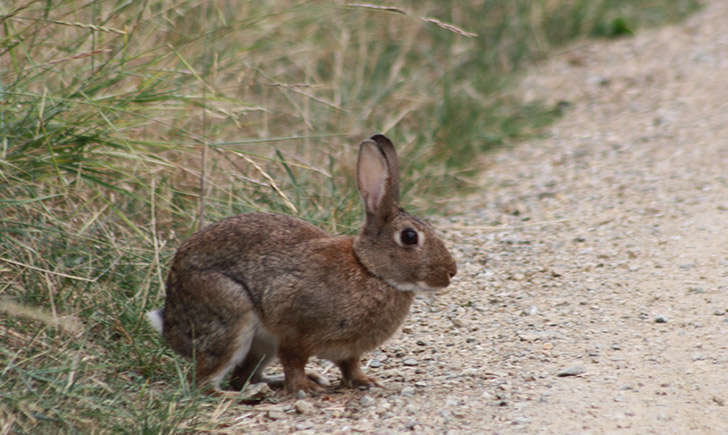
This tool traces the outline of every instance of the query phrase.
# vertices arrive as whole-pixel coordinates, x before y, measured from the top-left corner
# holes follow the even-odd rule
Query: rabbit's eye
[[[400,239],[403,245],[416,245],[418,242],[418,233],[414,230],[410,228],[405,228],[407,229],[402,230],[400,234]]]

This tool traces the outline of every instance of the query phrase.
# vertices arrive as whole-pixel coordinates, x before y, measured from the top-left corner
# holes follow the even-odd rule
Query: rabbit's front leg
[[[357,387],[361,387],[380,386],[375,379],[364,374],[360,366],[360,357],[359,356],[336,362],[342,373],[342,386],[352,388]]]
[[[296,393],[301,390],[307,393],[317,393],[324,390],[322,386],[305,373],[305,366],[308,359],[308,355],[302,355],[301,350],[296,348],[290,350],[282,346],[279,350],[279,359],[283,367],[285,380],[284,381],[287,392],[292,393]]]

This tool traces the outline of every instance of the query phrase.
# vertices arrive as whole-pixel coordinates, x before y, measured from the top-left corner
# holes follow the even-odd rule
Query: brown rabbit
[[[357,165],[357,181],[366,212],[366,221],[359,236],[332,236],[310,224],[290,216],[262,213],[243,214],[225,219],[202,229],[181,245],[174,258],[166,285],[166,301],[163,309],[147,313],[149,320],[176,352],[196,360],[196,383],[219,390],[222,378],[232,369],[231,385],[238,390],[246,383],[264,380],[261,374],[266,365],[277,355],[284,369],[284,385],[289,392],[321,390],[315,377],[306,375],[305,366],[310,356],[332,360],[342,370],[343,384],[351,387],[377,384],[360,370],[361,355],[382,343],[394,333],[407,314],[415,291],[431,291],[447,287],[456,272],[456,264],[447,249],[428,224],[399,208],[399,174],[397,154],[390,140],[380,134],[361,142]]]

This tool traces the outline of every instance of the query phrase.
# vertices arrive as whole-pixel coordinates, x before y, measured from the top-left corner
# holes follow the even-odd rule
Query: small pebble
[[[361,405],[367,407],[372,405],[376,403],[375,399],[368,395],[365,395],[361,397],[359,401]]]
[[[454,317],[450,319],[454,327],[460,328],[464,326],[465,325],[462,320]]]
[[[582,374],[586,372],[585,366],[578,364],[569,367],[557,373],[557,377],[577,376]]]
[[[657,315],[655,318],[655,323],[667,323],[668,320],[667,319],[664,315]]]
[[[416,391],[414,387],[408,387],[410,386],[403,388],[401,391],[401,395],[406,396],[414,396]]]
[[[514,425],[518,425],[525,424],[529,423],[529,419],[526,417],[516,417],[511,423]]]
[[[417,421],[411,420],[405,424],[405,428],[408,430],[414,431],[419,423]]]
[[[259,402],[263,400],[273,394],[273,392],[269,386],[265,383],[254,383],[256,384],[251,384],[246,387],[243,392],[244,397],[241,398],[241,401],[246,402]]]
[[[266,415],[269,419],[274,420],[282,420],[286,418],[287,417],[285,413],[281,411],[269,410]]]
[[[310,402],[303,400],[300,399],[295,402],[293,406],[295,410],[298,414],[311,414],[315,411],[315,407]]]
[[[417,360],[412,358],[408,358],[403,361],[403,364],[406,366],[416,366],[418,365],[418,361]]]
[[[374,368],[378,368],[382,366],[382,362],[376,359],[372,359],[369,363],[369,367]]]

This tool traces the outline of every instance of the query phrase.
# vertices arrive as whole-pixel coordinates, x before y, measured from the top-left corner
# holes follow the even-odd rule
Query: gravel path
[[[257,405],[236,423],[250,431],[476,432],[495,433],[728,433],[728,99],[728,2],[715,0],[684,23],[616,41],[600,41],[570,49],[535,69],[521,84],[525,98],[569,102],[566,117],[552,128],[547,138],[489,156],[481,182],[482,192],[463,201],[460,215],[438,222],[458,257],[459,275],[448,293],[433,298],[419,297],[403,330],[370,357],[366,371],[380,380],[383,388]],[[339,372],[332,368],[327,374],[335,382]]]

